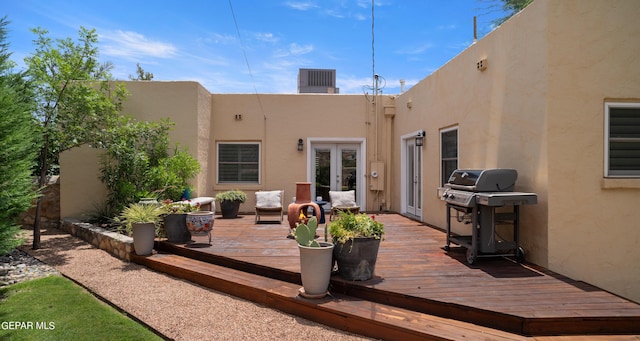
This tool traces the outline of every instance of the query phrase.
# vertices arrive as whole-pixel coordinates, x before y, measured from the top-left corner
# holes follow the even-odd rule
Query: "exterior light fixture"
[[[422,147],[424,143],[424,139],[425,133],[424,131],[419,131],[415,138],[415,145],[419,147]]]
[[[299,151],[303,151],[303,140],[304,139],[300,138],[298,140],[297,146],[297,150]]]

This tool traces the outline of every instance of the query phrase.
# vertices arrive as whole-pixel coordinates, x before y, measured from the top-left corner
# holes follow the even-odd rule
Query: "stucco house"
[[[199,159],[203,169],[193,184],[198,196],[214,196],[217,192],[238,187],[250,194],[241,211],[253,212],[253,191],[283,189],[288,201],[295,195],[295,181],[311,181],[314,196],[324,196],[328,189],[355,189],[359,205],[367,211],[388,211],[402,213],[437,229],[446,227],[445,204],[436,193],[452,168],[515,168],[519,174],[515,190],[537,193],[539,203],[521,208],[520,237],[529,261],[574,279],[581,280],[640,303],[640,95],[640,6],[636,0],[538,0],[404,93],[396,95],[278,94],[212,94],[195,82],[126,82],[132,95],[124,110],[140,119],[171,118],[177,126],[169,135]],[[98,179],[98,157],[95,150],[81,148],[61,155],[61,216],[69,218],[90,210],[106,193]],[[241,172],[223,172],[229,159],[240,164]],[[424,133],[424,146],[416,146],[415,137]]]

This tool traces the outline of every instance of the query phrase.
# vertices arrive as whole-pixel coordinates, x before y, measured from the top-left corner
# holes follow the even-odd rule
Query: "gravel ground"
[[[340,340],[372,340],[360,336],[347,333],[216,291],[148,269],[137,264],[122,261],[91,245],[66,233],[53,229],[43,230],[41,250],[31,250],[29,241],[21,250],[42,261],[35,261],[20,250],[12,253],[13,263],[4,270],[0,267],[0,286],[3,280],[14,282],[52,274],[61,273],[157,331],[168,339],[183,340]],[[14,276],[16,271],[31,274],[8,280],[9,272]],[[20,262],[26,266],[18,266]]]

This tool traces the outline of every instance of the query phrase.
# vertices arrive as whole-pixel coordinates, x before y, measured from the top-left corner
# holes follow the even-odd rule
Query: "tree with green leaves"
[[[34,168],[37,148],[37,130],[38,126],[31,115],[33,104],[30,85],[26,80],[23,73],[16,73],[12,71],[15,64],[9,59],[11,55],[8,51],[9,44],[5,43],[7,32],[6,27],[9,23],[5,17],[0,19],[0,143],[1,147],[0,152],[0,197],[0,255],[4,255],[23,242],[20,236],[20,228],[17,223],[20,215],[29,209],[37,194],[31,176]]]
[[[35,86],[33,96],[36,103],[33,113],[39,125],[41,144],[37,155],[38,186],[44,187],[60,153],[85,144],[97,147],[104,139],[105,132],[117,124],[122,104],[128,94],[123,84],[110,85],[110,64],[98,64],[97,34],[94,29],[90,30],[80,27],[77,43],[70,38],[53,40],[49,38],[47,30],[39,28],[31,30],[38,36],[34,41],[36,51],[25,59],[29,79]],[[37,199],[33,238],[33,249],[40,249],[40,226],[41,200]]]
[[[105,151],[101,159],[101,174],[100,179],[108,189],[107,211],[116,212],[131,203],[146,197],[154,197],[160,199],[180,200],[185,189],[189,188],[188,181],[194,177],[200,170],[200,163],[184,149],[180,149],[178,145],[174,146],[173,155],[168,154],[169,144],[168,132],[173,126],[173,122],[166,119],[155,122],[140,122],[124,116],[120,118],[120,124],[109,132],[110,138],[104,142],[103,147]]]
[[[501,25],[503,23],[511,17],[519,12],[534,1],[532,0],[500,0],[502,3],[501,9],[508,14],[506,16],[495,20],[493,23],[497,26]]]
[[[129,79],[132,80],[136,80],[151,81],[154,77],[153,73],[149,72],[147,72],[141,67],[139,63],[137,63],[136,65],[137,69],[135,78],[133,75],[129,75]]]

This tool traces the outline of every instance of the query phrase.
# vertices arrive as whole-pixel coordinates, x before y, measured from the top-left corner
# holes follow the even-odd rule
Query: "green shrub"
[[[189,182],[200,170],[200,163],[184,149],[174,148],[173,155],[168,155],[169,141],[168,132],[173,123],[168,120],[162,120],[158,122],[138,122],[130,118],[122,117],[120,127],[111,132],[109,140],[104,144],[106,152],[101,161],[101,180],[106,186],[109,191],[107,205],[116,212],[131,203],[136,203],[142,198],[153,197],[159,199],[181,200],[182,193],[189,188]]]
[[[157,193],[158,198],[169,199],[175,201],[181,200],[185,189],[189,188],[188,181],[200,172],[200,163],[188,153],[186,149],[180,151],[176,145],[173,155],[166,158],[160,159],[157,166],[151,168],[146,175],[148,179],[148,185],[147,189]]]
[[[221,202],[224,201],[239,201],[243,204],[246,200],[246,196],[247,197],[245,192],[238,190],[230,190],[228,191],[222,192],[217,194],[215,199]]]
[[[375,220],[375,216],[370,216],[364,213],[355,214],[347,211],[340,211],[338,218],[331,222],[329,226],[329,231],[333,239],[338,242],[343,243],[358,237],[372,237],[377,239],[381,239],[385,233],[383,224]]]

